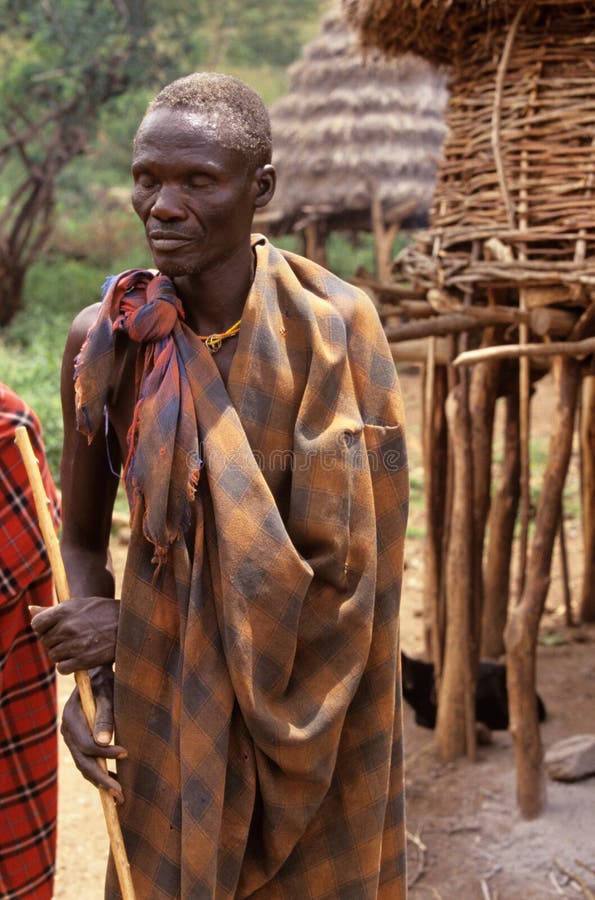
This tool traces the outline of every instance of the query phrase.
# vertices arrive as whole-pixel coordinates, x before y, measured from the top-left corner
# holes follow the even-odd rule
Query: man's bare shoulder
[[[68,365],[79,352],[90,328],[96,320],[100,309],[101,304],[97,302],[84,308],[77,314],[72,322],[68,334],[64,354],[64,364]]]
[[[89,329],[96,320],[101,306],[100,302],[96,302],[82,309],[75,317],[72,322],[69,333],[71,338],[75,339],[80,336],[82,342],[86,336]]]

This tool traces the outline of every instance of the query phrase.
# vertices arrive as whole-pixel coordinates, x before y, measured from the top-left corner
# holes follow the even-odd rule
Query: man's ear
[[[256,193],[254,201],[255,208],[261,208],[267,205],[273,196],[276,185],[276,170],[272,164],[268,164],[257,168],[254,175],[254,184],[256,188]]]

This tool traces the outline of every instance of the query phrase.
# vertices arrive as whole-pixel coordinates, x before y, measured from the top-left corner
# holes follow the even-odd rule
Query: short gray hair
[[[165,86],[148,105],[146,115],[159,108],[184,109],[212,117],[213,125],[223,146],[243,153],[255,168],[271,163],[272,145],[270,118],[264,102],[252,88],[236,77],[220,73],[208,72],[197,72],[177,79]]]

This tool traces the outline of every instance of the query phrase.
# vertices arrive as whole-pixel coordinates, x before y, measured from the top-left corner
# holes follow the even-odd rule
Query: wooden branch
[[[409,362],[423,364],[427,362],[429,353],[433,352],[434,363],[437,365],[447,365],[450,361],[450,348],[448,342],[445,338],[436,339],[430,338],[419,338],[421,339],[389,343],[389,345],[393,358],[397,363]],[[431,340],[435,345],[432,351],[430,345]]]
[[[418,300],[397,300],[394,305],[382,306],[377,309],[380,319],[385,320],[394,317],[402,316],[408,319],[427,319],[435,316],[435,312],[427,302]]]
[[[542,357],[561,356],[583,358],[595,352],[595,337],[591,337],[581,341],[555,342],[544,344],[514,345],[505,345],[469,351],[460,354],[453,362],[453,366],[469,366],[490,359],[518,359],[522,357]]]
[[[576,289],[576,286],[568,285],[528,286],[524,287],[527,306],[530,310],[549,306],[553,304],[576,303],[580,300],[579,293]]]
[[[434,317],[427,320],[405,323],[393,326],[387,326],[385,330],[389,342],[395,342],[430,336],[444,336],[484,327],[486,323],[470,315],[454,313]]]
[[[497,69],[494,100],[492,116],[491,142],[499,184],[507,215],[510,228],[514,228],[515,222],[514,209],[508,188],[500,145],[501,115],[502,98],[504,86],[504,80],[512,48],[520,20],[525,11],[527,4],[523,3],[519,8],[508,32],[500,61]]]
[[[389,282],[379,280],[375,278],[358,275],[353,275],[347,280],[353,285],[369,288],[375,292],[409,300],[425,300],[426,296],[426,291],[402,286]]]
[[[474,317],[490,325],[499,324],[517,324],[528,323],[529,319],[527,312],[514,307],[505,306],[493,304],[488,307],[462,303],[453,295],[439,289],[430,289],[427,294],[430,305],[438,313],[452,313],[457,312]]]
[[[543,306],[530,309],[529,316],[529,323],[531,331],[535,334],[542,336],[548,335],[565,336],[569,335],[577,321],[578,317],[575,313],[565,310]]]

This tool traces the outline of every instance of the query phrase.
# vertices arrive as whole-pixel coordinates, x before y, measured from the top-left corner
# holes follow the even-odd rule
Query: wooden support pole
[[[304,252],[306,257],[323,266],[327,267],[327,259],[325,242],[322,233],[320,223],[313,219],[306,223],[303,229],[304,243]]]
[[[376,274],[380,281],[387,281],[390,277],[392,269],[392,247],[400,226],[398,221],[387,224],[384,217],[382,205],[377,186],[376,179],[370,178],[367,183],[370,194],[371,221],[375,247]]]
[[[424,545],[424,627],[426,651],[434,663],[436,680],[440,681],[442,670],[444,633],[445,629],[444,596],[441,587],[441,576],[443,564],[443,546],[447,488],[447,445],[446,422],[444,411],[447,389],[446,367],[438,364],[434,355],[430,350],[424,372],[422,390],[423,415],[422,444],[424,471],[425,520],[426,530]]]
[[[535,694],[536,648],[539,625],[549,586],[552,552],[558,525],[563,487],[571,454],[575,414],[580,381],[580,366],[573,358],[558,358],[554,364],[555,400],[552,418],[552,428],[547,462],[535,520],[535,534],[532,542],[523,594],[511,611],[505,633],[507,656],[507,680],[510,714],[510,729],[514,739],[517,779],[517,797],[521,815],[528,819],[538,817],[545,807],[545,783],[542,764],[542,749],[537,716]]]
[[[580,443],[581,471],[582,519],[584,562],[579,617],[581,622],[595,622],[595,374],[590,374],[583,378],[581,402]]]
[[[485,535],[491,495],[492,453],[495,408],[499,375],[501,366],[499,361],[483,363],[473,369],[470,381],[469,402],[471,426],[471,437],[473,476],[472,480],[473,490],[472,515],[473,520],[472,543],[472,563],[471,618],[472,632],[478,656],[481,639],[481,626],[484,602],[484,590],[482,564]],[[487,329],[483,337],[483,344],[489,346],[494,340],[494,329]]]
[[[558,536],[560,555],[560,560],[562,579],[562,589],[564,601],[565,615],[565,624],[570,627],[574,626],[574,621],[572,611],[572,598],[570,588],[570,578],[566,540],[564,521],[564,513],[563,508],[560,510]]]
[[[503,466],[499,486],[492,500],[490,511],[488,531],[488,543],[484,575],[484,607],[482,621],[481,654],[483,658],[499,658],[504,652],[504,632],[509,604],[512,551],[519,499],[520,448],[518,410],[518,385],[505,399]]]
[[[446,601],[446,616],[447,622],[443,668],[439,689],[435,742],[440,757],[447,762],[465,754],[473,760],[475,753],[475,721],[472,652],[468,638],[470,634],[472,520],[469,514],[469,473],[466,418],[468,414],[462,385],[458,384],[449,394],[446,403],[446,413],[453,460],[452,512],[450,516],[447,553],[445,563]],[[469,733],[469,712],[470,698],[473,703],[472,718],[473,735]]]
[[[522,353],[519,358],[519,428],[520,450],[520,527],[518,557],[517,588],[517,597],[521,596],[524,586],[528,545],[530,510],[530,401],[531,394],[530,377],[530,365],[528,356]],[[519,327],[519,338],[521,347],[528,347],[528,326],[524,324]],[[521,308],[526,309],[526,302],[521,288],[520,295],[520,302]]]

